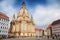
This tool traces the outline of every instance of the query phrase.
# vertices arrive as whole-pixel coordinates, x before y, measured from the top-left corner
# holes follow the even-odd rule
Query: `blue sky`
[[[29,15],[29,17],[32,13],[34,20],[34,21],[36,25],[36,27],[39,27],[45,29],[47,26],[47,24],[51,23],[55,20],[56,20],[60,19],[60,0],[0,0],[0,12],[2,12],[6,14],[10,17],[10,22],[14,13],[15,13],[16,17],[21,7],[22,2],[25,2],[26,4],[26,8],[28,9]]]

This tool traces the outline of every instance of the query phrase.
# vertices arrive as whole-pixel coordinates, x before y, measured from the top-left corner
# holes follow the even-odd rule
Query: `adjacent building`
[[[52,23],[51,28],[52,26],[52,35],[60,35],[60,19],[58,20],[57,20],[53,22]]]
[[[9,22],[9,17],[5,14],[1,12],[0,13],[0,36],[7,36],[8,32]]]
[[[47,32],[47,36],[51,37],[52,35],[52,31],[51,24],[48,24],[46,31]]]
[[[39,37],[45,36],[44,35],[44,30],[41,28],[35,28],[36,32],[36,36]]]
[[[33,19],[32,15],[30,18],[29,16],[27,8],[26,10],[26,5],[24,1],[22,4],[22,6],[18,13],[17,17],[16,19],[14,14],[12,20],[10,24],[9,35],[12,36],[18,36],[16,37],[23,36],[35,36],[35,24],[33,20]]]

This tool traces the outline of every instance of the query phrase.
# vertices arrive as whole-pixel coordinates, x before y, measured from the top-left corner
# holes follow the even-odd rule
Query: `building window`
[[[2,19],[1,18],[1,20],[2,20]]]
[[[1,27],[2,29],[2,26]]]
[[[1,29],[0,31],[1,33]]]

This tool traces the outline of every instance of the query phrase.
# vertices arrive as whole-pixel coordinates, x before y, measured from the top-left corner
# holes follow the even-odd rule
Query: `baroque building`
[[[10,24],[9,34],[15,36],[35,36],[35,23],[33,21],[33,17],[32,16],[30,17],[29,18],[28,11],[26,8],[26,5],[24,1],[22,4],[21,10],[20,8],[18,15],[17,14],[17,18],[16,19],[14,14],[12,20]]]

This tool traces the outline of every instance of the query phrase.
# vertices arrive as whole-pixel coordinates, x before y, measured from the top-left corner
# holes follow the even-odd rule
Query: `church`
[[[19,11],[17,15],[17,18],[15,18],[15,15],[13,15],[12,20],[10,24],[9,33],[8,34],[10,35],[19,37],[20,36],[27,36],[31,37],[32,36],[36,36],[35,31],[35,24],[33,20],[33,19],[32,15],[30,18],[29,16],[27,8],[26,10],[26,5],[24,1],[22,4],[22,6]]]

